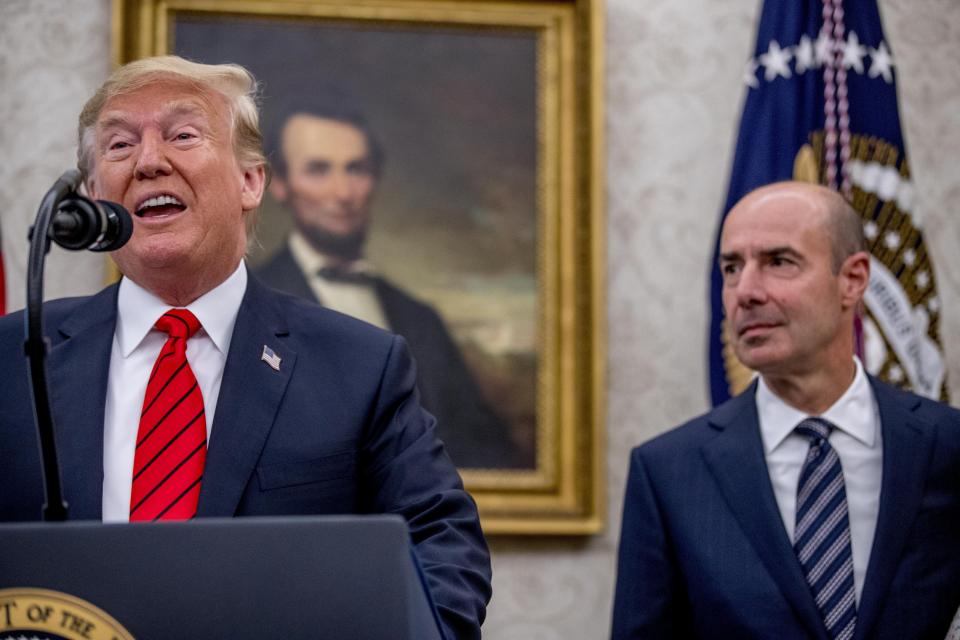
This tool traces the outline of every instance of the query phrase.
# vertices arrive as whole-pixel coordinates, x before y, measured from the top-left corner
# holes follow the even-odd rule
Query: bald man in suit
[[[854,317],[869,280],[869,262],[859,217],[835,191],[805,183],[778,183],[753,191],[732,209],[723,226],[720,249],[724,307],[738,358],[760,376],[742,395],[633,450],[624,506],[612,638],[873,639],[943,638],[960,600],[960,411],[890,387],[866,374],[854,351]]]

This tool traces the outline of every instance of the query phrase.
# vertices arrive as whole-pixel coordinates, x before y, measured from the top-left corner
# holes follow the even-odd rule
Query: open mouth
[[[145,218],[158,218],[177,214],[185,210],[186,206],[177,198],[171,195],[165,194],[152,197],[140,203],[135,212],[138,217]]]

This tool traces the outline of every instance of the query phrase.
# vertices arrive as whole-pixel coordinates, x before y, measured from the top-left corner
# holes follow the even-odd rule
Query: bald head
[[[736,204],[725,219],[720,241],[720,268],[723,279],[723,301],[735,353],[744,365],[761,373],[768,382],[817,377],[830,379],[829,387],[845,388],[852,376],[853,320],[869,280],[869,255],[863,251],[864,243],[860,218],[837,192],[807,183],[783,182],[756,189]]]
[[[738,202],[728,215],[728,219],[742,211],[759,207],[773,211],[797,206],[815,219],[822,228],[830,245],[833,272],[837,273],[843,263],[849,256],[867,249],[861,217],[839,192],[824,186],[801,182],[786,181],[763,186],[749,193]]]

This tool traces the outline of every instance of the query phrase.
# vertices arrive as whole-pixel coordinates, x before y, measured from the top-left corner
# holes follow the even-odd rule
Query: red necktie
[[[138,431],[134,461],[130,513],[130,521],[153,520],[183,520],[193,518],[196,514],[206,454],[206,424],[201,390],[186,358],[187,341],[201,326],[193,313],[185,309],[172,309],[163,314],[154,326],[169,335],[155,363],[148,382]]]

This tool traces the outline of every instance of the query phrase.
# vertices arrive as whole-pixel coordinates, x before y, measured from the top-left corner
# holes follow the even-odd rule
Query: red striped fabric
[[[159,354],[148,381],[138,432],[134,461],[130,511],[130,521],[183,520],[195,517],[206,455],[206,426],[202,394],[186,356],[187,340],[199,330],[201,324],[192,313],[184,308],[167,311],[154,326],[170,335]]]

